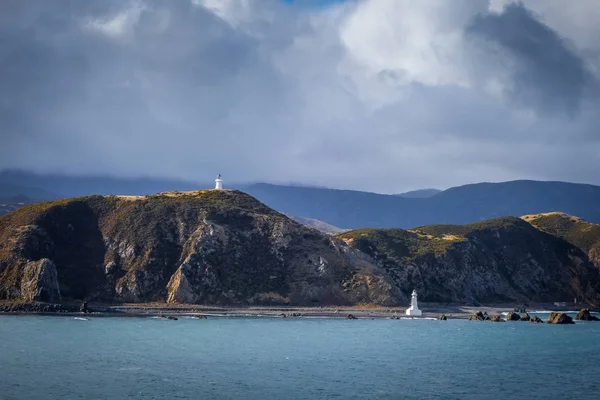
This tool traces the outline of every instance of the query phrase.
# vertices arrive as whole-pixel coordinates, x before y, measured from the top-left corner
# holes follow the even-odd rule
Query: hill
[[[600,267],[600,225],[590,223],[580,218],[563,213],[554,212],[541,214],[528,215],[521,217],[526,221],[541,230],[562,238],[585,251],[593,262]]]
[[[432,224],[465,224],[505,216],[517,216],[556,211],[560,211],[579,216],[591,222],[600,222],[600,186],[559,182],[515,181],[502,183],[483,183],[451,188],[428,198],[409,198],[356,191],[279,186],[264,184],[255,184],[243,189],[269,206],[286,213],[312,218],[337,226],[349,228],[371,227],[376,228],[408,228]]]
[[[389,277],[361,253],[350,248],[341,240],[305,227],[267,207],[250,196],[241,192],[205,190],[185,193],[174,192],[148,196],[93,196],[28,205],[0,218],[0,299],[55,301],[81,299],[123,302],[145,302],[158,301],[211,304],[291,304],[295,305],[376,303],[391,305],[404,297],[389,282]]]
[[[389,275],[402,292],[408,293],[413,287],[418,290],[420,300],[433,302],[453,302],[470,304],[508,302],[544,302],[565,301],[572,302],[573,298],[597,304],[600,300],[600,272],[588,259],[585,253],[568,242],[537,229],[523,220],[511,216],[467,225],[436,225],[420,227],[409,231],[398,229],[360,229],[344,233],[338,236],[355,248],[373,257]]]
[[[419,189],[421,190],[416,190],[398,194],[395,195],[398,196],[408,198],[426,198],[431,197],[441,192],[441,190],[437,189]]]
[[[288,215],[288,217],[299,223],[303,225],[317,230],[321,232],[329,234],[333,234],[333,235],[342,233],[346,230],[323,222],[315,219],[300,217],[298,216]]]

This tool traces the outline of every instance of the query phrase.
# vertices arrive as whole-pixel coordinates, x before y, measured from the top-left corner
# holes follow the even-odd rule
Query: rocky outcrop
[[[600,304],[600,270],[593,265],[583,251],[561,239],[541,231],[519,218],[506,217],[467,225],[435,225],[416,228],[408,231],[397,229],[363,229],[347,232],[339,235],[353,247],[373,257],[388,274],[403,293],[409,293],[414,288],[419,292],[419,300],[427,302],[447,302],[473,305],[512,302],[518,304],[527,304],[531,302],[550,303],[559,298],[577,298],[592,304]]]
[[[520,321],[530,321],[531,319],[531,318],[528,313],[524,313],[522,316],[521,314]]]
[[[509,321],[518,321],[522,318],[521,317],[519,314],[511,312],[509,312],[508,314],[507,312],[506,320]]]
[[[547,323],[552,324],[574,324],[573,320],[571,317],[564,313],[556,312],[551,312]]]
[[[497,315],[493,316],[490,319],[491,322],[506,322],[501,316]]]
[[[26,263],[23,269],[20,285],[21,298],[26,301],[34,302],[39,301],[53,303],[62,301],[58,283],[57,272],[55,264],[47,258],[44,258],[39,260]]]
[[[575,320],[590,321],[600,321],[600,320],[597,316],[592,315],[589,309],[581,309],[575,318]]]
[[[342,240],[306,227],[267,207],[248,195],[237,191],[209,190],[187,193],[169,193],[137,197],[95,196],[30,205],[0,218],[0,299],[39,301],[81,300],[131,302],[155,302],[242,305],[312,305],[331,304],[348,305],[361,304],[398,305],[407,299],[390,278],[370,257],[349,246]]]
[[[480,311],[476,312],[474,312],[469,319],[469,320],[478,321],[483,321],[490,320],[490,318],[487,314]]]
[[[537,316],[533,316],[529,321],[529,322],[534,323],[543,323],[544,321],[540,318]]]
[[[437,319],[438,320],[447,320],[447,316],[444,314],[442,314],[438,316]]]

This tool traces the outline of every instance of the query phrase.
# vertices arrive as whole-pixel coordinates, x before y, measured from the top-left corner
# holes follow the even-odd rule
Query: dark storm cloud
[[[521,3],[508,5],[501,14],[492,14],[478,15],[466,29],[469,34],[476,35],[495,43],[510,55],[510,61],[514,61],[513,72],[513,87],[510,92],[510,97],[520,105],[535,107],[538,111],[548,114],[565,112],[572,117],[578,111],[583,99],[598,89],[598,83],[587,67],[586,62],[568,42],[549,27],[538,20],[533,13]]]
[[[599,159],[590,155],[600,151],[597,133],[597,79],[589,66],[600,49],[587,46],[584,52],[523,5],[510,5],[501,12],[490,12],[488,0],[361,0],[316,7],[298,6],[277,0],[105,0],[0,1],[0,168],[21,168],[60,173],[166,177],[205,181],[220,171],[231,181],[255,181],[296,182],[394,193],[422,187],[446,187],[467,182],[527,178],[598,182]]]

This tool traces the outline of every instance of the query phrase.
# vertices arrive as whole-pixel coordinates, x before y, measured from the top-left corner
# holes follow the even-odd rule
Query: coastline
[[[406,307],[358,306],[214,306],[187,304],[143,303],[122,304],[116,305],[96,304],[92,303],[88,305],[89,311],[85,313],[79,310],[80,304],[59,304],[0,302],[0,315],[48,315],[78,317],[84,316],[95,317],[186,317],[213,318],[217,317],[254,318],[324,318],[347,319],[350,314],[358,319],[434,319],[443,314],[449,319],[467,319],[476,311],[486,312],[491,316],[497,315],[501,316],[513,311],[514,305],[503,304],[474,306],[470,305],[429,304],[422,304],[423,316],[417,317],[405,315]],[[594,313],[599,310],[584,304],[562,307],[546,304],[535,304],[527,308],[529,313],[554,311],[565,312],[575,312],[581,308],[590,308]]]

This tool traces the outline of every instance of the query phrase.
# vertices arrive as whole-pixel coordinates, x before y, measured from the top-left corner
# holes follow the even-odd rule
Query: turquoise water
[[[498,323],[461,321],[399,320],[271,319],[214,318],[206,320],[182,319],[175,321],[146,318],[95,318],[83,322],[69,317],[1,316],[0,321],[0,399],[7,399],[550,399],[600,399],[600,322],[586,322],[565,326],[514,322]]]

